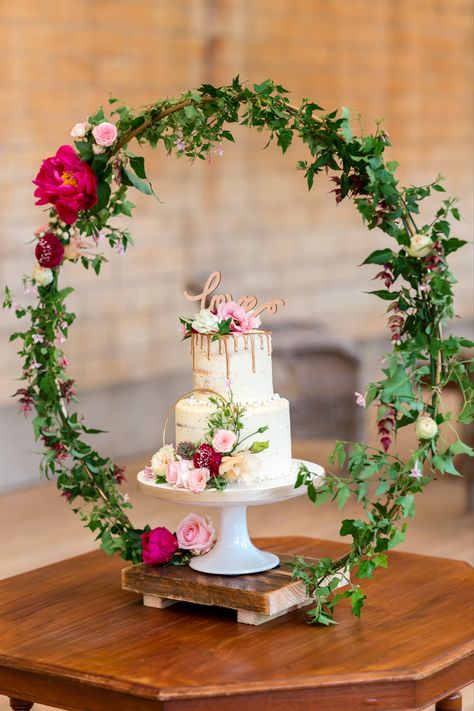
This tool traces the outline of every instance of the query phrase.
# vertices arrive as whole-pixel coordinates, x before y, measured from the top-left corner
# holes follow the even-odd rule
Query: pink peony
[[[237,437],[235,433],[229,430],[220,429],[215,432],[212,443],[214,448],[217,452],[224,453],[228,453],[232,450],[236,443]]]
[[[44,268],[51,269],[60,265],[63,260],[64,254],[64,247],[58,237],[52,233],[47,233],[39,239],[35,249],[35,255],[39,265]]]
[[[166,467],[166,480],[168,484],[173,485],[177,488],[189,488],[188,482],[190,471],[190,465],[193,465],[187,460],[178,460],[176,461],[170,461]]]
[[[117,129],[115,125],[109,122],[103,122],[93,128],[92,134],[97,144],[101,146],[107,147],[112,146],[115,141],[117,137]]]
[[[194,493],[198,493],[202,491],[206,488],[206,484],[210,477],[209,469],[205,468],[194,468],[189,471],[188,478],[188,488]]]
[[[151,531],[143,533],[141,538],[142,542],[142,558],[145,563],[153,565],[166,563],[170,561],[178,547],[178,542],[174,534],[164,527],[157,527]]]
[[[187,550],[196,555],[203,554],[209,552],[214,545],[215,537],[215,531],[210,518],[205,516],[201,516],[194,513],[190,513],[179,523],[176,533],[178,544],[181,549]]]
[[[37,187],[34,194],[38,199],[35,205],[53,204],[61,220],[72,225],[78,218],[78,211],[91,209],[97,202],[97,177],[89,165],[78,157],[71,146],[65,145],[59,148],[55,156],[45,159],[42,164],[34,182]]]
[[[217,308],[217,315],[220,320],[225,320],[232,319],[230,326],[231,330],[235,332],[246,332],[258,328],[260,325],[260,319],[251,315],[251,312],[247,312],[243,307],[235,302],[231,301],[229,302],[219,304]]]

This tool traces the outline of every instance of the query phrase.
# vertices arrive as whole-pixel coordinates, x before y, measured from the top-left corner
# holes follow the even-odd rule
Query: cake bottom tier
[[[290,473],[292,464],[290,418],[289,403],[286,399],[275,396],[262,403],[246,405],[246,411],[243,418],[244,428],[241,435],[241,439],[254,432],[263,426],[268,426],[268,430],[263,433],[251,437],[242,444],[242,449],[249,447],[255,441],[269,440],[269,448],[258,454],[262,466],[254,476],[254,482],[277,479]],[[176,444],[183,441],[189,441],[194,443],[204,441],[208,428],[208,419],[215,406],[207,400],[191,398],[179,400],[175,408],[176,428]]]

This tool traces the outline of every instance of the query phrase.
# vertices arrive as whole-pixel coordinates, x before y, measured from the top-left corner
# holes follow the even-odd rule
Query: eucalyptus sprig
[[[95,143],[94,132],[107,118],[103,108],[90,116],[74,146],[79,156],[92,170],[97,180],[97,204],[80,212],[72,225],[60,221],[55,204],[49,209],[47,231],[57,237],[70,258],[99,274],[105,260],[103,253],[89,253],[77,239],[90,237],[124,253],[132,242],[131,232],[114,224],[114,217],[131,216],[135,205],[127,199],[129,187],[158,199],[147,175],[144,158],[132,151],[129,144],[164,146],[167,153],[194,161],[222,155],[224,142],[233,142],[232,126],[240,124],[263,132],[284,154],[296,138],[305,150],[297,164],[310,190],[321,173],[330,174],[337,203],[350,198],[368,229],[378,228],[393,241],[369,255],[363,264],[376,266],[384,287],[370,292],[387,304],[387,316],[393,349],[386,360],[381,379],[368,385],[364,405],[376,408],[381,447],[375,450],[362,443],[337,443],[333,456],[342,468],[347,462],[347,477],[328,476],[319,487],[308,470],[301,468],[297,484],[307,486],[309,498],[317,504],[332,498],[341,509],[354,496],[363,506],[365,518],[343,520],[340,535],[350,537],[349,553],[338,559],[322,558],[315,567],[298,557],[293,568],[294,577],[304,582],[315,603],[310,618],[325,625],[334,621],[334,608],[343,598],[350,598],[353,613],[359,615],[366,596],[357,581],[371,576],[377,567],[387,567],[387,551],[403,540],[407,521],[414,513],[414,498],[438,474],[458,475],[454,457],[473,451],[458,438],[452,445],[444,445],[438,427],[454,417],[441,409],[443,389],[453,380],[464,396],[458,423],[472,422],[474,411],[473,387],[462,351],[473,344],[455,335],[443,336],[443,326],[454,315],[453,292],[454,277],[448,265],[448,256],[466,244],[452,233],[452,224],[461,218],[454,198],[443,199],[431,222],[417,225],[421,203],[436,193],[445,193],[440,176],[429,185],[401,187],[396,177],[397,161],[384,159],[390,141],[380,124],[372,135],[354,135],[348,110],[326,112],[308,98],[297,106],[290,104],[285,88],[269,79],[250,88],[236,77],[229,86],[215,87],[207,83],[174,99],[162,99],[137,111],[113,98],[109,100],[118,138],[105,147]],[[36,438],[45,446],[40,470],[46,478],[55,477],[58,487],[108,554],[119,553],[125,560],[140,561],[142,530],[134,528],[125,511],[131,506],[118,488],[124,477],[123,469],[94,449],[89,440],[100,431],[87,426],[81,414],[68,412],[68,403],[76,401],[73,380],[67,376],[67,361],[61,347],[76,316],[65,305],[72,288],[59,288],[60,263],[48,275],[36,272],[35,279],[25,278],[26,287],[37,294],[36,304],[21,306],[6,289],[4,305],[28,323],[10,337],[20,342],[23,386],[16,392],[23,413],[36,412],[32,422]],[[419,445],[405,463],[392,451],[397,432],[404,427],[416,428]],[[346,580],[350,573],[351,584],[339,593],[336,589],[342,575]],[[238,425],[240,415],[234,411],[228,415]],[[64,172],[65,184],[71,185],[71,174]]]

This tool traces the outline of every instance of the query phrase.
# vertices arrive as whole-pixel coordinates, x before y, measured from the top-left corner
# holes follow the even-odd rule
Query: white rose
[[[33,269],[32,274],[32,279],[38,284],[42,286],[46,286],[50,284],[53,280],[53,274],[52,270],[48,268],[44,268],[37,264]]]
[[[429,236],[429,235],[424,234],[416,234],[411,237],[410,246],[407,250],[409,256],[417,258],[422,258],[426,256],[431,251],[433,247],[433,243]]]
[[[438,425],[431,417],[425,416],[418,419],[416,425],[416,434],[419,439],[429,440],[435,437],[438,431]]]
[[[96,156],[97,155],[104,153],[106,149],[104,146],[96,144],[93,144],[92,147],[93,152]]]
[[[74,138],[84,138],[91,125],[87,122],[83,122],[79,123],[76,123],[72,129],[70,135]]]
[[[208,309],[202,309],[196,317],[192,323],[192,328],[199,333],[205,334],[209,333],[213,333],[218,331],[218,324],[220,319]]]
[[[165,445],[157,452],[153,456],[151,460],[151,467],[153,471],[156,476],[164,476],[166,473],[166,469],[168,464],[176,460],[176,457],[174,447],[171,445]]]

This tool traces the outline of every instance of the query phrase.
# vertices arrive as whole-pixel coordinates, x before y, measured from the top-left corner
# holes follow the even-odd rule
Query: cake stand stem
[[[258,550],[251,541],[248,533],[246,511],[247,507],[243,505],[225,505],[221,507],[219,537],[213,549],[207,554],[191,558],[190,567],[200,572],[225,575],[240,575],[266,571],[279,565],[279,558],[272,553]]]

